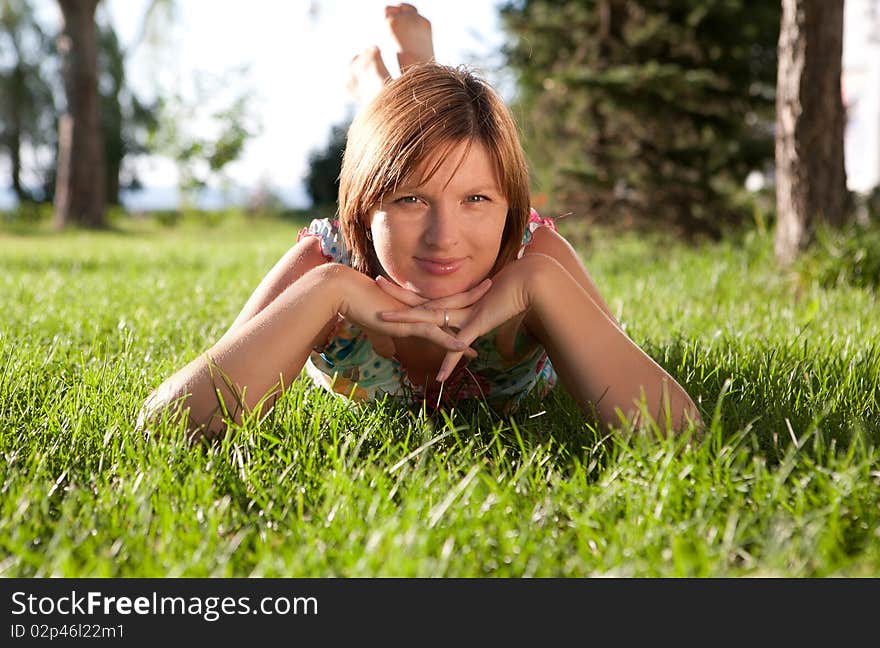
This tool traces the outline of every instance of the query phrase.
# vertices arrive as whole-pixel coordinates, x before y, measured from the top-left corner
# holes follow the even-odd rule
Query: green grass
[[[501,419],[472,404],[434,418],[380,404],[353,408],[298,381],[263,420],[250,420],[212,447],[189,447],[180,426],[166,425],[148,441],[133,433],[137,411],[150,389],[221,336],[263,274],[295,240],[299,222],[231,217],[222,223],[185,220],[170,228],[145,220],[119,220],[113,231],[51,233],[41,224],[0,226],[0,576],[880,576],[880,307],[872,286],[822,282],[809,272],[780,272],[773,264],[769,237],[753,233],[725,242],[688,248],[657,237],[593,233],[579,248],[607,301],[631,337],[681,382],[698,403],[710,428],[702,445],[620,433],[600,435],[559,388],[544,403],[533,399],[512,418]],[[572,223],[560,227],[581,241]]]

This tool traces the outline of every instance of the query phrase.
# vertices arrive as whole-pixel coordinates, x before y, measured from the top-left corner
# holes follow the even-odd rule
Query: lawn
[[[685,245],[659,237],[591,231],[563,219],[559,228],[575,242],[603,295],[628,334],[675,377],[697,401],[709,428],[703,443],[657,439],[650,430],[601,432],[558,387],[543,403],[533,398],[514,416],[501,419],[474,403],[435,416],[381,404],[353,407],[297,381],[264,419],[247,421],[211,447],[188,446],[181,425],[164,425],[147,440],[133,431],[138,409],[153,387],[216,340],[234,319],[253,287],[294,240],[304,221],[230,216],[162,224],[150,219],[117,218],[112,231],[50,233],[45,225],[0,225],[0,576],[465,576],[694,576],[880,576],[880,310],[875,282],[851,281],[853,262],[829,244],[790,271],[774,267],[770,234],[755,230],[719,243]]]

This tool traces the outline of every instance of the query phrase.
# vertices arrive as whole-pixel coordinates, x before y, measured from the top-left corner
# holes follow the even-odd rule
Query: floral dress
[[[557,376],[544,348],[521,326],[513,345],[513,353],[502,353],[496,338],[497,329],[479,337],[471,346],[479,353],[475,359],[463,358],[443,384],[428,389],[412,383],[396,357],[386,358],[377,354],[361,329],[341,317],[325,344],[313,350],[304,367],[308,376],[318,385],[343,397],[359,401],[379,399],[386,397],[404,399],[408,404],[423,405],[431,409],[453,405],[460,399],[481,399],[497,412],[503,414],[511,413],[526,395],[537,389],[543,397],[556,383]],[[298,240],[310,235],[320,238],[323,255],[330,261],[350,266],[350,258],[336,220],[316,219],[299,232]],[[531,210],[517,258],[522,256],[536,229],[544,225],[556,230],[555,222]]]

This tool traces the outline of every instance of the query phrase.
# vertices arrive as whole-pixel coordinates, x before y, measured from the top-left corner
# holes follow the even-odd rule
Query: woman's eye
[[[482,195],[473,195],[468,197],[468,201],[471,202],[484,202],[489,200],[488,196]]]
[[[395,201],[401,204],[416,204],[419,199],[415,196],[402,196]]]

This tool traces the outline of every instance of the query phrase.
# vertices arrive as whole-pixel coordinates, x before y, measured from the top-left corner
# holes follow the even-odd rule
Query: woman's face
[[[383,198],[382,203],[369,214],[368,223],[377,257],[387,276],[401,286],[429,299],[437,299],[470,289],[487,277],[495,262],[500,249],[508,210],[508,205],[497,180],[491,158],[483,144],[475,141],[462,159],[467,142],[454,146],[432,178],[422,185],[416,185],[417,180],[406,181],[394,192]],[[428,158],[426,168],[432,168],[437,158]]]

